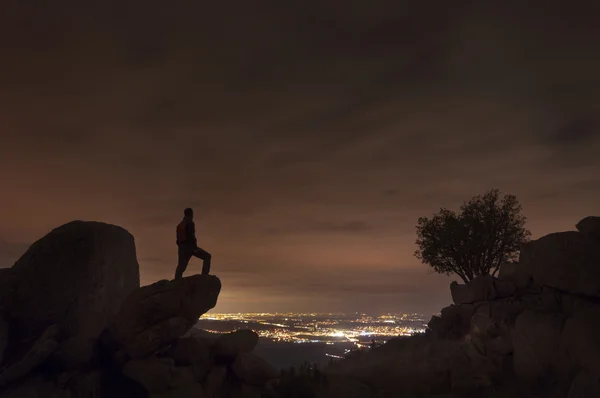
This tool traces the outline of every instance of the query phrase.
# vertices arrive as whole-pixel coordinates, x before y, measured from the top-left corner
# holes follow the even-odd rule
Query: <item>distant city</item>
[[[330,360],[341,358],[353,350],[381,344],[394,337],[407,336],[424,331],[431,316],[420,314],[386,314],[375,316],[358,313],[353,314],[291,313],[253,313],[221,314],[211,313],[202,317],[195,327],[209,333],[225,333],[240,329],[251,329],[258,333],[261,338],[256,350],[258,354],[277,366],[285,368],[307,362],[323,365]]]

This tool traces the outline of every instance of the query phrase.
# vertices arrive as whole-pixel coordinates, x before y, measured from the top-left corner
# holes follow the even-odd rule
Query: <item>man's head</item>
[[[193,218],[193,210],[190,208],[186,208],[184,211],[184,216],[188,218]]]

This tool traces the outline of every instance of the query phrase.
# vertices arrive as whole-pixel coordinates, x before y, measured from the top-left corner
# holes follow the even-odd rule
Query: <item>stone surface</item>
[[[600,216],[588,216],[583,219],[576,224],[577,230],[584,234],[588,235],[596,239],[600,239]]]
[[[527,272],[526,268],[519,263],[506,263],[501,265],[499,270],[498,277],[499,280],[510,282],[513,285],[518,289],[525,289],[531,286],[532,280],[532,276]]]
[[[237,377],[249,384],[256,385],[264,385],[266,382],[279,376],[277,369],[270,365],[263,359],[251,353],[241,353],[236,359],[232,366],[232,370]]]
[[[438,338],[451,339],[461,338],[469,332],[471,324],[471,318],[475,311],[475,306],[471,304],[463,304],[461,305],[452,305],[443,309],[442,308],[440,320],[437,323],[435,333]]]
[[[227,368],[224,366],[213,366],[208,372],[206,376],[203,385],[206,398],[214,398],[218,397],[226,381],[227,377]]]
[[[453,301],[456,304],[466,304],[492,300],[511,296],[515,292],[515,287],[509,282],[505,280],[500,280],[489,275],[475,277],[473,280],[466,284],[459,284],[455,282],[451,283],[450,288]]]
[[[13,266],[14,279],[11,293],[6,296],[5,308],[17,335],[24,339],[32,339],[50,324],[58,324],[63,336],[60,350],[64,364],[73,365],[89,362],[97,338],[120,308],[126,297],[139,286],[139,273],[133,236],[121,227],[97,222],[74,221],[55,229],[34,243]]]
[[[189,365],[206,363],[209,359],[211,346],[207,342],[191,337],[177,339],[170,355],[174,360],[176,365],[179,366]]]
[[[124,375],[140,384],[144,389],[150,393],[159,393],[167,391],[170,387],[172,379],[171,367],[167,364],[154,357],[148,357],[150,358],[138,359],[134,359],[128,362],[124,367],[122,371]]]
[[[600,397],[600,374],[592,372],[585,370],[581,370],[576,376],[573,381],[571,385],[568,393],[567,398],[585,398]]]
[[[44,332],[22,358],[2,369],[0,376],[0,387],[1,387],[18,379],[27,375],[30,371],[34,369],[46,360],[54,351],[58,345],[56,338],[58,331],[58,327],[55,325],[47,328]]]
[[[571,362],[564,365],[571,369],[586,368],[600,375],[600,306],[594,304],[593,306],[581,307],[565,322],[560,344],[563,362]]]
[[[71,398],[63,396],[60,391],[57,391],[53,382],[45,379],[39,375],[34,376],[29,376],[16,383],[10,384],[6,389],[0,390],[0,398]]]
[[[134,358],[144,357],[184,335],[197,321],[199,317],[215,306],[221,287],[221,281],[214,275],[193,275],[176,280],[170,281],[163,280],[138,289],[131,294],[123,306],[110,328],[111,333],[115,340],[123,346],[123,351]]]
[[[527,310],[519,315],[516,319],[515,325],[512,331],[513,353],[513,363],[515,374],[521,379],[530,382],[536,382],[552,374],[558,364],[558,349],[565,318],[560,314],[534,312]]]
[[[232,358],[241,353],[247,353],[252,351],[258,342],[259,336],[253,331],[248,329],[244,329],[225,334],[219,337],[215,344],[214,349],[215,354],[219,356],[231,357]]]
[[[532,275],[534,284],[542,286],[546,285],[563,291],[590,296],[600,297],[600,246],[597,240],[583,233],[571,231],[549,234],[537,240],[528,243],[523,246],[520,255],[520,262]]]
[[[171,389],[175,389],[186,386],[190,384],[195,384],[196,380],[193,370],[191,366],[180,366],[176,367],[171,367],[171,380],[169,385]]]
[[[168,390],[164,392],[152,394],[149,398],[205,398],[206,396],[201,385],[196,382],[190,382],[176,388]]]

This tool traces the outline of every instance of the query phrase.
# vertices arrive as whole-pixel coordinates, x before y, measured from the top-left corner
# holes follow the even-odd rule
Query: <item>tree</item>
[[[522,208],[514,195],[501,195],[499,190],[493,189],[482,195],[475,196],[469,202],[462,204],[459,213],[443,208],[431,218],[419,217],[417,227],[417,249],[414,255],[423,262],[431,266],[436,272],[448,275],[455,273],[466,283],[477,276],[497,273],[501,264],[517,259],[521,245],[529,240],[531,233],[524,226],[527,219],[521,213]]]

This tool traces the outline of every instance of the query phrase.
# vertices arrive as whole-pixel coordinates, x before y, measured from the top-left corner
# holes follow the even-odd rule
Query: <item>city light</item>
[[[317,343],[333,344],[338,343],[351,343],[357,346],[365,346],[371,344],[371,339],[381,342],[394,337],[406,336],[425,331],[427,320],[418,314],[389,314],[377,316],[372,316],[364,314],[354,314],[350,316],[341,314],[297,313],[236,313],[234,314],[211,314],[200,318],[198,327],[209,332],[221,333],[233,330],[212,330],[222,321],[229,321],[228,326],[239,322],[239,328],[249,328],[254,330],[260,337],[282,342],[291,342],[300,344]]]

